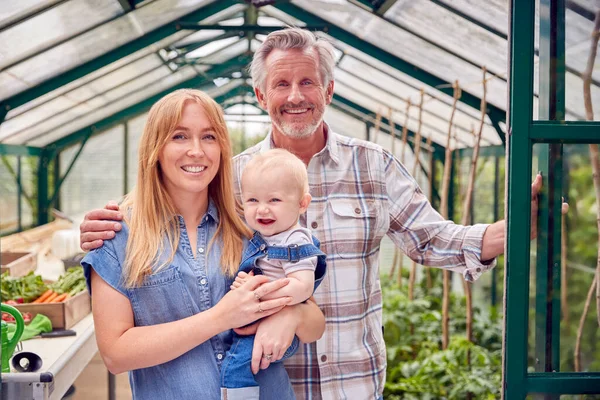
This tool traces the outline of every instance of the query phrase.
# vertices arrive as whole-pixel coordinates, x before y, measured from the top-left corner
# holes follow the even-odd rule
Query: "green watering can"
[[[8,337],[8,325],[5,321],[1,321],[1,373],[10,373],[10,368],[9,361],[12,356],[17,344],[23,333],[25,325],[22,315],[16,308],[5,304],[1,304],[1,311],[9,313],[15,318],[16,324],[16,329],[10,341]]]

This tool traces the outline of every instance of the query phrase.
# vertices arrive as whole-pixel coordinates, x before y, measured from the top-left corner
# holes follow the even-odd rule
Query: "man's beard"
[[[307,108],[313,112],[314,119],[307,124],[289,123],[281,118],[272,119],[274,124],[285,136],[296,139],[303,139],[311,136],[316,131],[323,121],[324,110],[317,107],[312,104],[304,106],[302,104],[299,106],[295,106],[292,108]],[[281,117],[282,111],[279,110],[278,117]],[[283,106],[282,109],[288,106]]]

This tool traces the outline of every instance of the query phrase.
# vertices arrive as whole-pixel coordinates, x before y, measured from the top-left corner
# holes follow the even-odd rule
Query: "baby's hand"
[[[240,271],[236,277],[235,281],[233,283],[230,287],[231,290],[238,288],[246,282],[253,275],[252,271],[250,274],[246,273],[247,272]]]

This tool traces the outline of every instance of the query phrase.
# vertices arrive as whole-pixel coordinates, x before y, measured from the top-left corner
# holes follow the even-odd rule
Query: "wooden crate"
[[[18,277],[27,275],[30,271],[34,271],[37,267],[37,254],[30,252],[1,252],[0,255],[1,273],[8,271],[10,276]]]
[[[91,312],[90,294],[85,290],[63,302],[57,303],[31,304],[20,304],[13,306],[21,312],[28,312],[32,314],[32,318],[39,313],[47,316],[51,321],[54,329],[69,329],[87,315]]]

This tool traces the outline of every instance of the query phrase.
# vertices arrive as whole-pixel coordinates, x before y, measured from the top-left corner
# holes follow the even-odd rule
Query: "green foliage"
[[[501,344],[502,338],[501,319],[496,311],[474,307],[473,327],[474,343],[468,342],[464,336],[465,326],[465,298],[451,294],[450,317],[451,341],[447,350],[441,351],[441,289],[437,287],[432,289],[426,294],[423,287],[416,287],[415,300],[410,301],[405,291],[394,284],[384,281],[383,319],[384,325],[384,336],[387,347],[388,364],[384,398],[392,399],[465,399],[468,393],[472,393],[475,399],[494,399],[499,397],[501,384]],[[471,366],[467,366],[467,356],[470,352]]]

